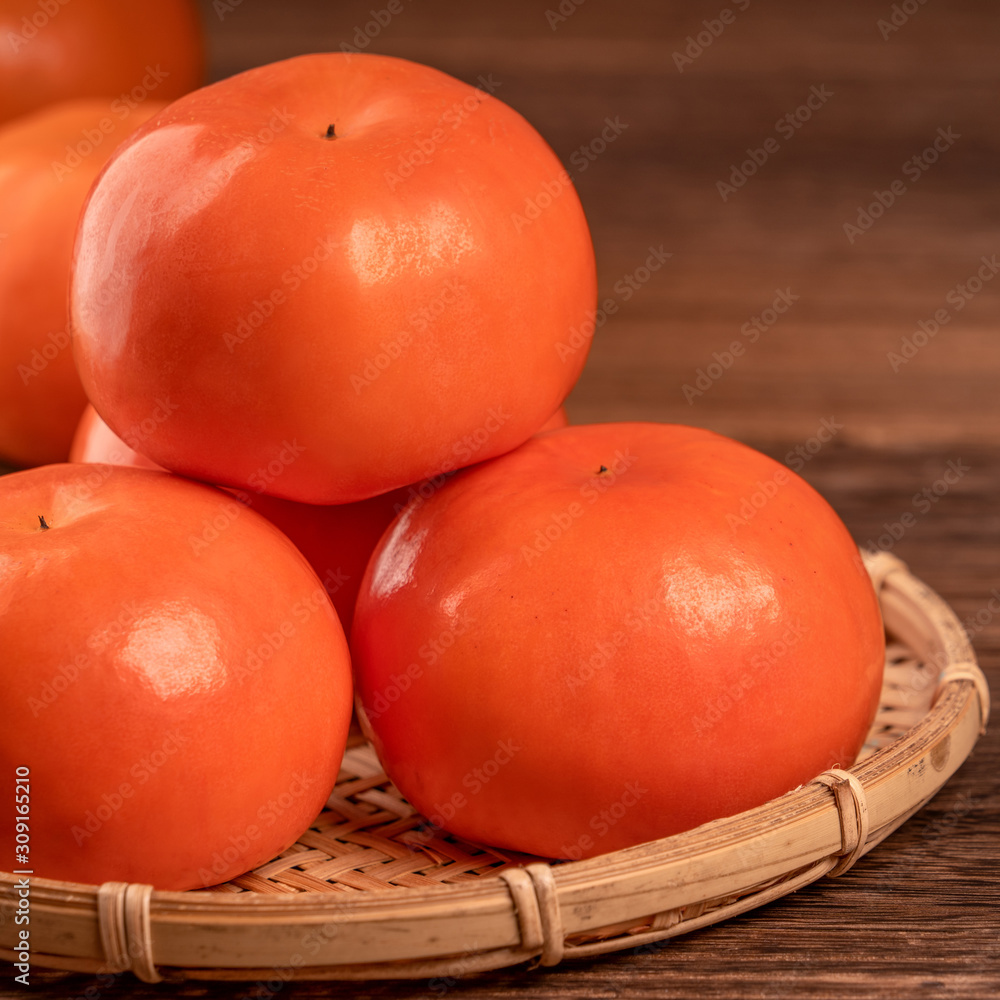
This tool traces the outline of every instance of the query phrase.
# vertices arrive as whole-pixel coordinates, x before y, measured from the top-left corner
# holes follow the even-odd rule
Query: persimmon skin
[[[69,454],[69,461],[74,463],[99,464],[108,464],[162,471],[167,471],[137,450],[124,442],[120,437],[111,430],[92,406],[87,404],[76,428]]]
[[[307,559],[323,583],[346,630],[350,629],[357,594],[370,555],[384,531],[410,498],[411,489],[402,489],[353,503],[340,505],[313,505],[284,500],[261,493],[232,489],[231,493],[285,533]],[[164,470],[120,439],[89,404],[78,427],[70,454],[70,462],[103,463]]]
[[[404,511],[374,553],[359,595],[352,636],[359,716],[395,784],[431,823],[478,842],[555,858],[585,858],[669,835],[766,802],[833,766],[851,765],[873,720],[881,688],[885,642],[877,600],[855,545],[834,510],[798,476],[759,452],[707,431],[668,424],[580,425],[539,435],[511,453],[459,473],[433,497]]]
[[[315,573],[281,531],[222,491],[161,472],[104,465],[56,465],[0,476],[0,677],[9,718],[0,732],[0,787],[12,802],[15,767],[30,768],[31,804],[30,866],[38,876],[88,884],[114,880],[149,883],[160,889],[189,889],[224,881],[264,862],[293,843],[320,811],[335,781],[346,741],[352,694],[348,651],[342,627]],[[0,850],[14,858],[14,824],[0,826]]]
[[[65,461],[76,425],[86,403],[72,355],[67,306],[71,259],[78,219],[89,189],[117,143],[166,105],[149,100],[134,110],[124,109],[122,114],[111,114],[106,100],[64,102],[0,126],[0,332],[0,460],[21,467]],[[90,152],[67,166],[67,145],[79,144],[89,130],[101,138]]]
[[[250,490],[258,467],[282,464],[267,493],[309,503],[351,503],[501,454],[533,435],[560,405],[581,372],[587,351],[559,352],[596,303],[596,276],[590,232],[569,175],[536,130],[496,97],[423,65],[380,55],[328,53],[302,56],[250,70],[178,99],[120,150],[92,192],[78,232],[71,300],[75,355],[88,396],[116,434],[142,422],[158,397],[175,401],[178,409],[152,431],[143,448],[161,466],[195,478]],[[421,143],[435,146],[420,163]]]
[[[564,406],[560,406],[544,425],[539,430],[540,433],[569,426],[569,418]]]
[[[388,526],[423,484],[416,484],[361,501],[339,505],[310,505],[241,490],[230,491],[242,502],[250,506],[282,530],[307,558],[327,589],[345,629],[349,631],[362,578],[372,551]],[[70,452],[70,462],[113,464],[161,470],[160,466],[121,440],[100,417],[92,406],[88,405],[77,429]],[[561,406],[539,432],[568,425],[568,417]]]
[[[101,98],[106,113],[112,113],[112,100],[122,108],[150,97],[165,103],[201,85],[204,73],[204,45],[199,14],[192,0],[158,0],[152,5],[123,0],[0,0],[0,123],[59,101],[83,98]]]

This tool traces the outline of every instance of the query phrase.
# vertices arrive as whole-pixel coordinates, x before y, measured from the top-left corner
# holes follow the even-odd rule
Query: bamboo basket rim
[[[579,861],[553,862],[512,858],[485,877],[462,883],[349,892],[179,892],[114,882],[96,886],[30,877],[32,964],[60,969],[110,974],[130,971],[145,982],[191,978],[245,980],[447,978],[524,963],[545,966],[628,948],[640,948],[753,909],[823,877],[841,875],[931,799],[971,752],[988,719],[991,696],[968,639],[952,609],[890,552],[861,553],[879,597],[886,629],[899,640],[910,670],[898,704],[904,723],[882,728],[881,745],[848,769],[834,767],[794,790],[759,807],[657,841]],[[18,875],[0,871],[0,957],[17,962],[12,914],[17,902]],[[914,715],[909,700],[924,698]]]

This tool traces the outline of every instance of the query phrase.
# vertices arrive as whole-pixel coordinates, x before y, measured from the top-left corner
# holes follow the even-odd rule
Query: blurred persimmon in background
[[[23,467],[64,461],[86,401],[73,360],[68,323],[68,293],[70,264],[78,219],[93,180],[118,145],[141,124],[165,106],[161,101],[147,100],[132,108],[114,109],[107,98],[62,102],[0,126],[0,461]]]
[[[0,0],[0,123],[56,101],[82,97],[112,98],[131,108],[148,97],[169,101],[203,84],[204,44],[199,12],[192,0],[156,0],[152,4],[131,0]]]

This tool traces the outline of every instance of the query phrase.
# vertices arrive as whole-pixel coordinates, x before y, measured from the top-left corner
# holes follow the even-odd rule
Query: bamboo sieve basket
[[[357,739],[346,754],[338,784],[314,825],[283,855],[225,885],[192,892],[156,891],[144,884],[88,885],[30,878],[31,964],[106,975],[130,971],[146,982],[192,978],[273,982],[294,979],[406,979],[452,977],[528,962],[543,966],[649,944],[746,912],[828,875],[839,876],[932,798],[968,756],[987,723],[990,693],[965,634],[952,610],[897,559],[882,551],[864,557],[880,600],[888,641],[881,707],[858,762],[849,770],[835,768],[766,805],[660,840],[577,862],[552,862],[475,846],[451,837],[416,814],[388,781],[369,744]],[[17,875],[0,872],[0,956],[15,962]]]

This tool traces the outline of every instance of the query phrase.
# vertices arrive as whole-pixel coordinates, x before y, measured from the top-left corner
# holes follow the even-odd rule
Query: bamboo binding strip
[[[96,886],[30,879],[32,964],[96,973],[131,972],[146,982],[187,978],[257,980],[451,977],[521,963],[546,966],[626,948],[641,948],[747,911],[826,876],[840,876],[930,799],[968,756],[989,717],[989,691],[964,631],[948,606],[891,554],[864,556],[880,599],[889,639],[881,709],[860,760],[851,769],[831,768],[809,783],[763,806],[669,838],[583,861],[555,863],[468,844],[429,827],[388,782],[369,745],[349,748],[340,781],[323,812],[295,846],[257,870],[209,891],[179,893],[114,882]],[[17,876],[0,872],[0,955],[14,961]]]
[[[866,846],[869,830],[868,807],[863,785],[852,773],[835,767],[823,773],[814,780],[830,787],[833,791],[840,822],[842,845],[839,860],[827,874],[832,877],[838,876],[850,869],[862,854]]]

